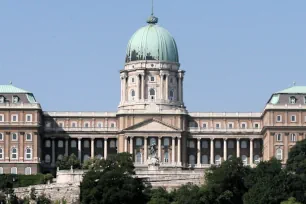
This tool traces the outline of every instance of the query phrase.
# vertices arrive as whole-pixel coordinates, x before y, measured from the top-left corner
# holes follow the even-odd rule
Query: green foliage
[[[52,203],[50,199],[48,198],[43,194],[39,196],[38,196],[36,201],[37,203],[38,204],[51,204]]]
[[[306,165],[306,140],[302,140],[302,141],[297,142],[295,146],[291,148],[287,162],[286,168],[288,171],[292,171],[296,173],[297,174],[303,174],[305,173]]]
[[[30,193],[30,198],[33,200],[37,199],[36,198],[36,194],[35,189],[36,188],[32,187]]]
[[[101,169],[104,161],[104,159],[102,159],[95,157],[96,158],[86,160],[84,163],[82,168],[88,170],[96,170]]]
[[[43,174],[31,175],[21,175],[5,174],[1,174],[0,177],[0,190],[3,190],[8,188],[25,187],[32,185],[44,184],[44,176]]]
[[[171,193],[175,204],[200,204],[201,202],[201,196],[200,187],[192,184],[188,184],[181,186],[179,189],[175,190]]]
[[[49,173],[47,174],[45,174],[43,180],[44,184],[48,183],[48,181],[52,182],[53,178],[53,175]]]
[[[220,166],[215,166],[211,167],[207,172],[206,170],[205,179],[207,184],[203,189],[203,194],[202,199],[207,200],[212,202],[215,201],[219,203],[233,203],[238,204],[243,203],[242,198],[243,194],[248,191],[245,185],[245,179],[251,171],[249,167],[244,166],[240,158],[232,158],[222,163]]]
[[[291,197],[286,201],[281,202],[281,204],[302,204],[302,203],[295,201],[297,200],[293,197]]]
[[[76,156],[77,155],[72,154],[69,156],[64,156],[63,159],[57,162],[57,167],[61,170],[67,170],[71,169],[71,167],[74,169],[80,169],[81,167],[81,166],[80,162]]]
[[[131,154],[125,153],[121,153],[108,158],[101,163],[101,170],[91,170],[86,173],[84,177],[80,187],[81,193],[80,197],[82,203],[106,204],[111,203],[120,203],[124,204],[135,203],[146,203],[148,199],[147,191],[148,189],[144,183],[141,179],[135,178],[132,176],[135,174],[134,169],[132,158]]]
[[[165,189],[160,187],[161,188],[153,189],[150,193],[150,202],[149,200],[148,204],[171,204],[172,200],[173,202],[173,198],[172,194],[168,193]]]

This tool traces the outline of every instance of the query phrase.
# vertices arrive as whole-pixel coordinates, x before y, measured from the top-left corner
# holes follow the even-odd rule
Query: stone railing
[[[223,128],[208,128],[194,127],[190,127],[187,129],[191,132],[255,132],[260,133],[262,129],[260,128],[241,128],[237,129]]]
[[[39,103],[0,103],[0,108],[4,109],[6,108],[23,109],[41,109],[41,105],[40,107]]]
[[[107,131],[111,132],[118,131],[118,128],[116,127],[44,127],[45,131],[52,131],[59,132],[63,131],[68,132],[85,132],[102,131]]]

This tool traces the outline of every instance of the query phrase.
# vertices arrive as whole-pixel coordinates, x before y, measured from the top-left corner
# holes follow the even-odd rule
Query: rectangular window
[[[278,122],[282,122],[282,116],[281,115],[277,115],[277,117],[276,121]]]
[[[11,121],[14,122],[18,122],[18,115],[17,114],[13,114],[12,116],[11,114]]]
[[[30,133],[26,133],[26,141],[32,141],[32,134]]]
[[[255,129],[258,129],[259,127],[259,123],[255,123],[254,126]]]
[[[0,114],[0,122],[4,122],[4,115],[2,114]]]
[[[32,122],[32,114],[26,114],[26,122]]]
[[[220,123],[216,123],[215,125],[216,129],[220,129],[221,128],[221,124]]]
[[[207,123],[203,123],[202,126],[203,129],[206,129],[207,127]]]
[[[14,141],[18,141],[18,133],[12,133],[11,136],[11,140]]]
[[[229,123],[228,125],[228,129],[233,129],[233,123]]]
[[[296,116],[295,115],[291,115],[291,122],[296,122]]]
[[[4,137],[4,133],[1,133],[0,131],[0,140],[3,141]]]
[[[276,136],[276,141],[282,141],[282,134],[281,133],[277,133]]]
[[[242,123],[241,126],[242,129],[246,129],[247,127],[246,123]]]

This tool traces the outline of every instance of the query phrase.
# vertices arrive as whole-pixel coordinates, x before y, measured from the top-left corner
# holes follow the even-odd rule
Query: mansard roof
[[[11,84],[7,85],[0,85],[0,93],[14,94],[15,93],[32,93],[30,92],[25,90],[14,86]]]
[[[276,92],[276,94],[306,94],[306,86],[292,86],[292,87]]]

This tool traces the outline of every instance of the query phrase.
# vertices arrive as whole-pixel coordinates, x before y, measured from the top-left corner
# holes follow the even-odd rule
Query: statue
[[[149,149],[149,153],[148,164],[149,170],[158,170],[159,162],[159,158],[157,157],[156,150],[156,144],[154,143],[150,145]]]

